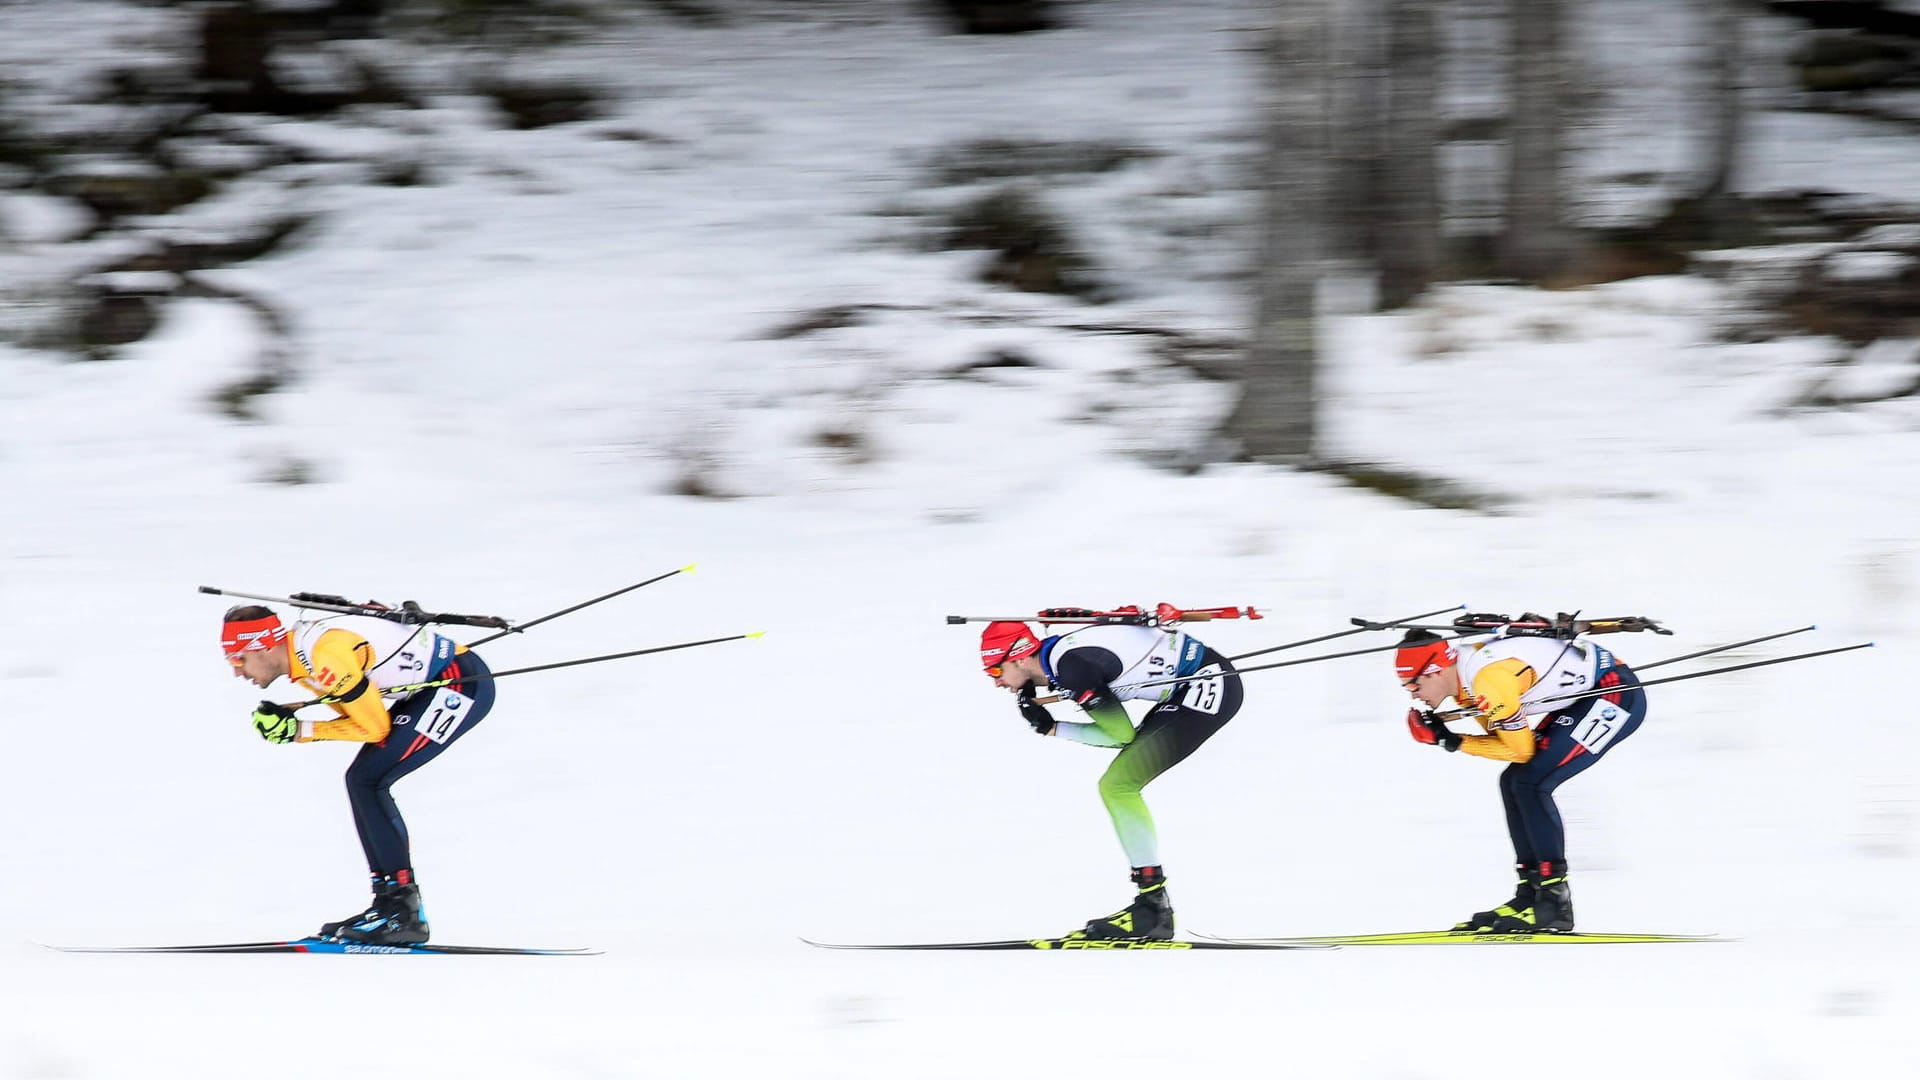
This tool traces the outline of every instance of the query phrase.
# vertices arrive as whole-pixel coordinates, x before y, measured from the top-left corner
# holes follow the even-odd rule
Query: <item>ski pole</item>
[[[204,594],[219,595],[287,605],[299,608],[374,617],[407,624],[425,624],[430,623],[498,628],[511,628],[511,623],[497,616],[428,612],[412,601],[406,601],[397,609],[374,603],[359,604],[334,595],[298,592],[286,597],[260,595],[202,585],[197,590]]]
[[[1767,666],[1872,647],[1875,643],[1867,642],[1765,660],[1656,679],[1639,681],[1543,699],[1538,704],[1579,700],[1611,694],[1627,690]]]
[[[1396,650],[1402,646],[1397,644],[1380,646],[1239,668],[1229,673],[1223,672],[1218,675],[1238,675],[1265,670],[1308,664],[1328,660]],[[1142,682],[1125,684],[1125,688],[1140,688],[1196,681],[1197,676],[1190,675],[1182,677],[1171,677]],[[1489,631],[1470,631],[1456,635],[1461,638],[1482,635]]]
[[[1240,654],[1227,659],[1235,661],[1334,639],[1370,630],[1398,628],[1407,623],[1452,611],[1463,609],[1465,605],[1454,605],[1433,611],[1413,615],[1387,623],[1376,623],[1355,619],[1355,623],[1365,623],[1354,628]],[[1448,629],[1457,633],[1459,628]],[[1339,655],[1357,655],[1351,653]],[[1255,668],[1246,670],[1259,670]]]
[[[760,638],[765,633],[758,631],[716,638],[700,640],[531,666],[490,673],[484,676],[470,676],[389,687],[380,691],[383,696],[408,694],[422,690],[479,681],[496,680],[515,675],[602,662],[739,640]],[[323,697],[289,706],[295,710],[312,705],[331,703],[339,698]]]
[[[1639,682],[1621,682],[1615,686],[1598,686],[1592,690],[1534,701],[1538,705],[1547,705],[1556,701],[1581,701],[1587,698],[1604,698],[1609,694],[1618,694],[1624,690],[1639,690],[1644,686],[1658,686],[1664,682],[1685,682],[1690,678],[1703,678],[1710,675],[1725,675],[1731,671],[1746,671],[1755,667],[1771,667],[1777,663],[1790,663],[1796,659],[1811,659],[1817,655],[1830,655],[1874,648],[1874,642],[1861,642],[1855,646],[1840,646],[1831,650],[1821,650],[1778,657],[1699,671],[1691,671],[1685,675],[1669,675],[1665,678],[1645,678]],[[1455,721],[1478,715],[1477,709],[1449,709],[1443,713],[1433,713],[1443,721]],[[1798,630],[1788,630],[1789,634],[1797,634]],[[1785,634],[1773,634],[1777,638]]]
[[[1749,645],[1756,644],[1817,629],[1817,626],[1810,625],[1796,629],[1723,645],[1642,665],[1633,665],[1633,671],[1642,672],[1673,663],[1727,651]]]
[[[470,648],[486,644],[511,634],[521,633],[532,627],[595,604],[624,594],[679,574],[693,572],[695,564],[684,566],[642,581],[520,624],[510,626],[500,632],[469,643]]]

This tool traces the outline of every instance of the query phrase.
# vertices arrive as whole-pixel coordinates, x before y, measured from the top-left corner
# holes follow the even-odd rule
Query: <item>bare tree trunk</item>
[[[1438,24],[1433,0],[1389,0],[1387,19],[1387,88],[1379,218],[1384,241],[1376,249],[1379,306],[1388,310],[1404,306],[1431,285],[1437,276],[1440,257],[1440,170],[1438,106]]]
[[[1316,447],[1317,289],[1323,273],[1327,245],[1328,105],[1326,61],[1333,0],[1273,0],[1273,31],[1268,51],[1264,159],[1265,205],[1262,212],[1253,332],[1240,399],[1220,431],[1241,457],[1268,462],[1301,463],[1312,461]]]
[[[1016,33],[1050,29],[1057,25],[1053,17],[1051,0],[943,0],[939,5],[957,29],[970,34]]]
[[[1370,274],[1383,243],[1390,242],[1383,234],[1380,213],[1385,101],[1384,49],[1379,32],[1382,0],[1347,0],[1330,10],[1329,55],[1325,64],[1329,119],[1327,217],[1330,224],[1326,239],[1330,273]]]
[[[1575,261],[1578,239],[1566,225],[1563,183],[1562,97],[1569,93],[1564,84],[1572,73],[1563,51],[1564,0],[1508,0],[1507,12],[1512,53],[1508,96],[1511,103],[1508,146],[1506,212],[1497,251],[1500,273],[1527,282],[1546,281]]]
[[[1706,162],[1697,198],[1705,238],[1711,243],[1731,243],[1739,229],[1737,201],[1733,187],[1744,141],[1743,74],[1743,25],[1740,0],[1705,0],[1703,29],[1707,37],[1706,85],[1704,97],[1708,104]]]

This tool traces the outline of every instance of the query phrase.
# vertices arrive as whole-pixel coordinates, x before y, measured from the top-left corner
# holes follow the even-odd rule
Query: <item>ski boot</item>
[[[403,870],[394,876],[380,878],[375,885],[373,902],[367,910],[348,920],[323,924],[319,936],[369,944],[392,945],[422,944],[429,940],[430,928],[422,907],[418,885],[412,880],[410,872]]]
[[[1083,929],[1067,935],[1070,939],[1126,940],[1171,940],[1175,930],[1174,915],[1161,866],[1135,868],[1131,877],[1139,892],[1131,905],[1109,916],[1089,921]]]
[[[1536,885],[1525,864],[1516,864],[1515,870],[1519,880],[1514,897],[1502,904],[1488,910],[1476,912],[1452,927],[1453,931],[1470,932],[1483,932],[1489,930],[1500,918],[1517,915],[1519,911],[1532,907],[1535,897]]]
[[[335,938],[342,929],[376,917],[379,906],[383,897],[392,887],[392,879],[374,873],[371,877],[372,900],[366,909],[340,920],[324,923],[315,936],[325,938]]]
[[[1537,869],[1529,872],[1534,888],[1532,904],[1509,915],[1500,915],[1484,933],[1568,933],[1574,930],[1574,916],[1565,862],[1542,862]]]

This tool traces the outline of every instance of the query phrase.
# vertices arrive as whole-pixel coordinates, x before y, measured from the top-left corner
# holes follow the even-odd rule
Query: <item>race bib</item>
[[[436,694],[433,701],[425,707],[415,726],[417,732],[435,743],[444,744],[453,738],[468,715],[474,700],[456,691],[446,690]]]
[[[1217,715],[1224,702],[1224,680],[1220,678],[1221,668],[1216,664],[1201,669],[1195,673],[1196,681],[1189,682],[1180,703],[1182,707],[1209,715]]]
[[[1606,747],[1621,728],[1628,722],[1630,715],[1623,707],[1603,700],[1596,703],[1573,727],[1573,739],[1590,752],[1597,755]]]

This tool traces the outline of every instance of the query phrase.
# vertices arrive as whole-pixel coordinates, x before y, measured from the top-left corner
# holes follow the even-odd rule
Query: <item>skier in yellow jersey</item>
[[[1396,653],[1396,670],[1404,688],[1427,709],[1411,708],[1406,719],[1413,739],[1423,744],[1508,763],[1499,782],[1520,881],[1513,899],[1458,923],[1454,930],[1502,933],[1571,932],[1575,926],[1567,872],[1564,826],[1552,794],[1560,784],[1588,768],[1637,729],[1646,715],[1646,696],[1633,673],[1608,650],[1581,636],[1500,636],[1481,644],[1461,647],[1428,629],[1409,630]],[[1481,733],[1460,735],[1432,712],[1449,698],[1470,712]],[[1565,701],[1564,696],[1621,685],[1620,691]]]
[[[333,719],[303,720],[290,707],[263,700],[252,716],[255,728],[269,743],[344,741],[364,744],[345,773],[349,799],[372,879],[374,900],[363,913],[321,926],[319,936],[373,944],[421,944],[431,932],[414,875],[405,823],[390,791],[395,782],[429,762],[486,716],[496,696],[490,671],[477,655],[428,627],[364,615],[336,615],[287,626],[266,606],[244,605],[229,610],[223,619],[222,647],[237,676],[264,688],[284,677],[304,687],[332,708]],[[408,693],[389,708],[382,696],[385,689],[437,684]]]

